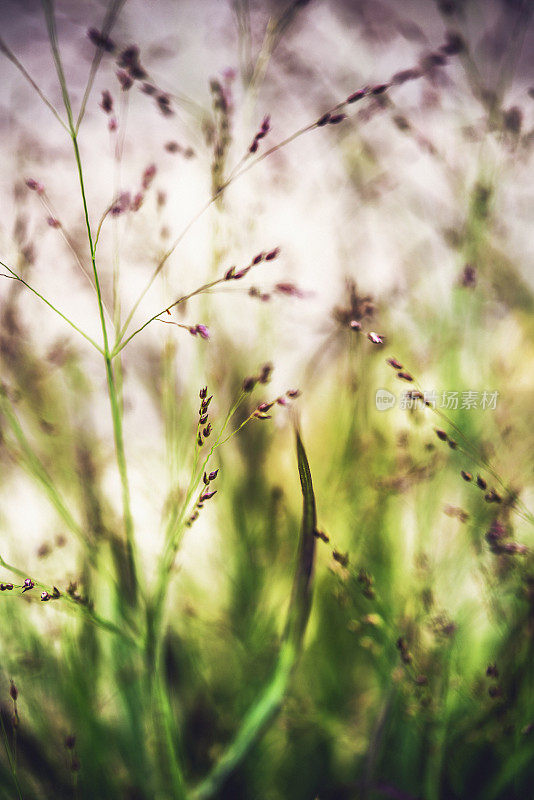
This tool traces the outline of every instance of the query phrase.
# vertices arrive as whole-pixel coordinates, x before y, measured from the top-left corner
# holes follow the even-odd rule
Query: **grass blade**
[[[193,800],[206,800],[216,794],[227,779],[243,760],[254,744],[270,726],[280,709],[301,648],[311,608],[313,570],[315,554],[316,507],[311,474],[304,446],[297,429],[296,440],[298,466],[303,498],[303,512],[296,567],[287,619],[282,644],[273,677],[249,711],[235,737],[209,775],[192,793]]]

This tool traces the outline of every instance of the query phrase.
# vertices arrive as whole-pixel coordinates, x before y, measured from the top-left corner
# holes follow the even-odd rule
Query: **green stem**
[[[11,274],[3,277],[11,278],[20,282],[47,305],[66,322],[83,337],[95,348],[103,355],[104,353],[103,349],[87,334],[82,330],[71,320],[60,311],[49,301],[29,284],[5,263],[0,260],[0,265],[7,270]]]
[[[228,777],[242,761],[253,745],[261,736],[278,713],[281,707],[291,675],[295,666],[298,653],[297,649],[293,641],[287,639],[282,646],[276,670],[271,681],[255,704],[247,714],[236,737],[211,772],[191,794],[192,800],[206,800],[216,795]]]
[[[69,94],[62,65],[58,44],[53,5],[52,0],[42,0],[46,19],[50,43],[67,115],[78,175],[84,214],[85,225],[88,239],[104,345],[103,350],[113,426],[116,456],[122,488],[123,514],[129,570],[129,599],[134,605],[137,598],[137,577],[133,518],[131,513],[130,498],[122,425],[122,420],[115,379],[112,367],[107,329],[105,319],[103,302],[96,260],[96,256],[89,216],[82,165],[77,136],[77,129],[74,123]]]

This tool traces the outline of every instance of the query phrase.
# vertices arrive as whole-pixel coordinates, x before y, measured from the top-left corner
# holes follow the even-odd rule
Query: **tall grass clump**
[[[7,12],[0,40],[5,75],[2,186],[5,201],[0,230],[1,308],[0,461],[2,468],[0,583],[2,631],[0,796],[8,798],[246,798],[252,800],[526,798],[534,778],[534,598],[531,350],[534,342],[531,249],[526,232],[532,163],[532,89],[529,82],[530,3],[519,1],[415,3],[411,12],[391,2],[155,3],[58,3]]]

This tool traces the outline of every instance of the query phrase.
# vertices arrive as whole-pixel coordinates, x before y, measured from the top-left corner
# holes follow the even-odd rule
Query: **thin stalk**
[[[43,93],[35,81],[31,77],[22,64],[1,37],[0,40],[0,50],[15,66],[29,83],[36,92],[40,98],[50,110],[64,129],[68,131],[68,127],[52,104]]]
[[[101,290],[96,261],[95,250],[89,216],[82,165],[77,138],[77,132],[74,124],[69,94],[62,65],[58,44],[52,0],[42,0],[52,52],[67,114],[79,181],[85,221],[96,291],[103,338],[106,374],[113,426],[116,457],[121,482],[122,494],[123,514],[129,570],[129,589],[131,593],[131,600],[135,602],[137,595],[137,576],[133,519],[131,511],[130,494],[124,445],[121,413],[111,359]]]
[[[230,775],[241,762],[254,743],[268,727],[280,709],[297,659],[298,651],[293,641],[287,639],[282,646],[276,670],[270,683],[258,701],[247,714],[235,739],[217,763],[212,771],[191,794],[191,800],[204,800],[216,796],[221,787]]]
[[[75,520],[57,491],[53,481],[37,456],[32,449],[13,410],[5,394],[0,391],[0,407],[21,449],[26,467],[31,474],[39,481],[51,503],[67,526],[80,540],[86,546],[88,541],[83,531]]]
[[[102,48],[97,47],[92,61],[88,81],[85,89],[75,127],[75,133],[78,134],[81,123],[85,114],[88,99],[90,95],[99,66],[103,56],[103,52]],[[108,37],[115,23],[126,0],[114,0],[110,4],[105,16],[101,31],[102,35]]]
[[[2,729],[2,735],[3,739],[9,766],[17,792],[19,800],[23,800],[23,796],[21,790],[16,771],[16,765],[14,756],[9,745],[9,741],[5,727],[2,714],[0,712],[0,722]]]
[[[96,349],[104,356],[104,350],[87,334],[81,329],[70,319],[60,311],[49,301],[29,284],[10,267],[0,260],[0,265],[7,270],[11,274],[2,276],[19,281],[50,308]]]

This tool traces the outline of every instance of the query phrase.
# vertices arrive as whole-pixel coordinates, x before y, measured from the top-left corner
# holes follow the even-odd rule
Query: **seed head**
[[[244,392],[249,393],[254,389],[258,380],[256,377],[248,376],[250,377],[245,378],[243,382],[242,388]]]
[[[399,372],[397,372],[397,377],[402,380],[404,380],[408,382],[413,382],[414,378],[412,377],[410,373],[403,371]]]
[[[217,493],[217,490],[213,490],[212,492],[205,492],[201,495],[199,500],[201,504],[202,503],[210,499]]]
[[[333,125],[338,124],[345,120],[346,118],[346,114],[341,113],[339,114],[333,115],[329,117],[328,123]]]
[[[210,436],[212,429],[211,423],[207,423],[209,424],[204,428],[202,433],[203,433],[204,438],[208,438]]]
[[[463,470],[462,470],[460,474],[465,481],[468,482],[472,481],[472,475],[469,473]]]
[[[133,80],[131,76],[124,70],[119,70],[116,72],[116,76],[120,84],[122,91],[126,92],[131,88],[133,84]]]
[[[211,472],[210,472],[208,477],[210,482],[211,481],[213,480],[217,477],[219,470],[219,468],[215,470]]]
[[[41,594],[40,598],[42,602],[50,600],[50,595],[47,591],[43,591]]]
[[[201,405],[202,413],[206,413],[205,412],[209,406],[213,397],[213,395],[212,395],[207,398],[204,398]]]
[[[111,95],[108,90],[102,91],[102,96],[100,106],[106,114],[110,114],[113,109],[113,100]]]
[[[351,320],[349,325],[352,330],[356,331],[360,331],[362,327],[360,322],[356,320]]]
[[[61,224],[59,220],[53,217],[49,216],[47,219],[47,224],[51,227],[55,229],[61,228]]]
[[[401,370],[402,369],[402,365],[397,359],[393,358],[388,358],[387,357],[386,362],[395,369],[397,370]]]
[[[370,331],[367,335],[367,337],[372,343],[377,344],[383,344],[383,338],[379,335],[377,333]]]
[[[11,697],[14,702],[16,702],[18,697],[18,690],[13,680],[11,678],[10,684],[10,688],[9,692]]]
[[[25,179],[25,183],[27,188],[33,191],[36,191],[41,196],[44,192],[44,185],[32,178]]]
[[[152,183],[157,171],[156,164],[151,164],[144,170],[142,178],[142,187],[145,191],[149,188]]]
[[[318,127],[322,127],[326,125],[330,121],[331,117],[331,116],[330,112],[326,112],[322,117],[320,117],[316,124],[317,124]]]
[[[273,370],[272,364],[267,363],[262,366],[258,379],[259,383],[263,385],[267,384],[270,380],[271,375]]]
[[[280,252],[280,247],[276,247],[265,255],[265,259],[266,261],[270,261],[278,257],[278,256]]]
[[[94,46],[100,48],[106,52],[110,53],[115,50],[115,43],[106,35],[99,31],[95,28],[90,28],[87,32],[88,37]]]
[[[487,483],[485,479],[484,479],[479,475],[477,475],[476,482],[478,487],[483,490],[485,491],[487,487]]]
[[[448,440],[448,436],[447,434],[444,430],[440,429],[436,429],[436,434],[441,441],[446,441]]]
[[[389,87],[389,84],[383,84],[375,86],[371,90],[371,94],[375,95],[379,95],[384,93]]]
[[[346,102],[350,104],[358,101],[365,97],[368,92],[368,89],[364,88],[353,93],[347,97]]]
[[[288,390],[286,393],[287,397],[291,399],[295,399],[299,397],[301,393],[300,390],[296,389],[294,390]]]
[[[207,396],[207,386],[206,386],[202,388],[201,389],[199,393],[199,398],[201,399],[205,399]]]

